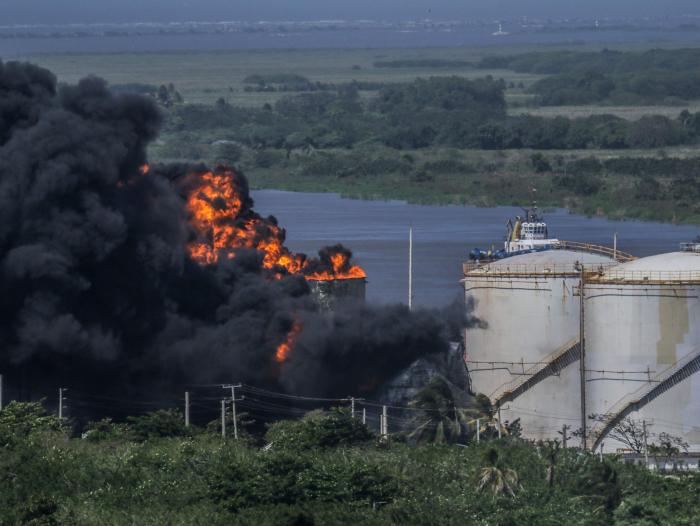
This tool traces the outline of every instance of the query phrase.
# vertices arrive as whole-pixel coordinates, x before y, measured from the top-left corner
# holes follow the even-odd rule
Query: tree
[[[473,417],[468,410],[457,408],[452,392],[446,381],[441,378],[433,378],[430,383],[417,394],[411,405],[419,410],[413,419],[414,430],[409,434],[409,438],[418,443],[449,443],[464,442],[466,438],[466,431],[469,422]]]
[[[185,436],[189,434],[188,428],[185,427],[183,415],[178,410],[171,409],[169,410],[161,410],[150,412],[140,416],[132,416],[127,418],[128,426],[130,434],[135,440],[144,441],[152,438]]]
[[[658,435],[658,443],[650,444],[649,450],[655,457],[662,456],[665,458],[664,462],[664,466],[669,462],[679,456],[681,452],[688,452],[689,445],[683,438],[663,432]]]
[[[277,449],[296,450],[310,450],[318,448],[322,449],[343,446],[347,446],[366,443],[374,437],[367,427],[358,420],[351,417],[345,410],[336,409],[328,412],[319,410],[307,413],[300,421],[283,421],[273,424],[266,433],[265,439]]]
[[[531,154],[530,161],[536,173],[550,172],[552,169],[551,165],[547,157],[538,151],[537,153]]]
[[[640,454],[644,452],[645,448],[645,441],[643,423],[627,417],[617,424],[607,435],[610,439],[623,443],[631,450],[635,453]],[[588,418],[604,424],[607,420],[607,415],[593,414]]]
[[[548,440],[544,441],[539,444],[543,458],[547,461],[546,478],[548,486],[552,488],[554,484],[555,474],[555,469],[561,449],[561,443],[557,439],[553,440]]]
[[[494,448],[489,448],[485,454],[485,459],[486,465],[479,470],[477,484],[477,491],[481,492],[485,489],[489,489],[494,497],[499,496],[515,497],[515,492],[521,489],[518,475],[516,471],[502,465],[498,451]]]

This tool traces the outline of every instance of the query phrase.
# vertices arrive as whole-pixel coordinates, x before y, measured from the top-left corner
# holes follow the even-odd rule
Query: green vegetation
[[[700,48],[647,50],[642,43],[613,50],[589,45],[566,49],[538,48],[470,48],[406,50],[308,50],[58,56],[38,57],[39,62],[57,71],[62,81],[73,81],[90,72],[107,77],[117,90],[143,93],[157,98],[166,111],[165,131],[150,152],[152,160],[234,164],[246,172],[253,186],[294,190],[333,191],[360,198],[396,198],[425,203],[523,204],[532,186],[538,187],[538,199],[544,206],[563,206],[582,213],[700,223],[696,194],[699,176],[692,166],[700,138],[700,104],[683,104],[700,86],[693,73],[700,62]]]
[[[552,75],[538,81],[529,88],[530,92],[536,95],[536,103],[549,106],[570,105],[583,105],[593,103],[627,105],[663,104],[680,105],[686,100],[700,99],[700,49],[667,50],[656,49],[643,52],[625,52],[606,50],[596,53],[578,53],[569,51],[485,57],[478,66],[485,69],[504,68],[522,72]]]
[[[191,524],[212,525],[310,525],[314,524],[405,525],[441,524],[558,525],[565,521],[571,525],[694,524],[700,514],[700,475],[681,473],[667,478],[608,456],[606,460],[552,443],[534,445],[513,437],[469,442],[466,447],[447,444],[414,446],[403,443],[399,435],[384,443],[343,412],[315,413],[297,422],[280,422],[269,427],[265,441],[273,445],[259,450],[254,439],[223,440],[212,430],[184,427],[182,418],[171,412],[135,418],[121,425],[104,421],[92,425],[84,436],[72,435],[68,427],[43,411],[39,405],[13,402],[0,413],[0,523],[42,525],[129,525]]]

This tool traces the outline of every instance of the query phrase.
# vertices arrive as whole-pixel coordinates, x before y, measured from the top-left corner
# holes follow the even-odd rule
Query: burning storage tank
[[[598,414],[597,420],[588,420],[589,447],[595,448],[604,442],[606,452],[624,447],[605,436],[625,417],[647,422],[651,436],[664,432],[682,438],[696,451],[700,450],[700,374],[695,374],[700,368],[700,244],[685,244],[681,251],[644,258],[586,276],[585,289],[585,355],[587,387],[587,415]]]
[[[311,279],[307,279],[308,285],[315,300],[323,310],[334,310],[339,301],[351,298],[361,301],[365,301],[366,282],[366,278],[345,278],[341,279],[323,280]]]
[[[524,436],[534,439],[561,438],[558,434],[564,424],[575,430],[580,417],[580,374],[579,370],[580,298],[576,295],[581,275],[580,266],[601,269],[615,264],[612,250],[608,253],[601,247],[593,254],[595,247],[567,242],[557,242],[558,247],[509,257],[488,263],[464,263],[465,301],[474,303],[474,315],[488,326],[466,329],[465,334],[466,359],[473,391],[488,395],[495,408],[500,406],[501,420],[505,422],[520,419]]]

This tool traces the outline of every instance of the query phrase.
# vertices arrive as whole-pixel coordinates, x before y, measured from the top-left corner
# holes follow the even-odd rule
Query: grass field
[[[419,77],[435,75],[457,75],[471,78],[492,75],[517,84],[521,82],[526,86],[543,77],[530,74],[520,74],[505,70],[484,70],[466,67],[456,68],[374,68],[373,62],[406,59],[438,59],[475,62],[488,55],[569,49],[584,51],[598,50],[605,47],[624,50],[647,49],[649,44],[627,44],[619,45],[596,44],[561,46],[506,46],[408,49],[345,49],[289,50],[258,50],[191,52],[86,54],[51,54],[20,57],[51,69],[62,82],[73,83],[87,75],[97,75],[113,83],[139,82],[159,85],[172,82],[187,102],[213,102],[222,96],[235,105],[256,106],[273,101],[283,95],[278,93],[245,93],[242,81],[248,75],[266,73],[298,73],[313,81],[332,82],[366,81],[389,82],[407,82]],[[523,102],[529,98],[519,89],[507,91],[508,101]],[[656,48],[670,45],[656,44]]]
[[[112,83],[138,82],[158,85],[173,83],[187,102],[211,103],[223,96],[231,105],[258,106],[275,100],[286,93],[244,93],[243,79],[249,75],[271,73],[296,73],[315,81],[340,83],[353,81],[407,82],[419,77],[435,75],[457,75],[467,77],[482,77],[488,74],[511,81],[528,85],[540,77],[498,70],[492,71],[466,67],[458,68],[374,68],[373,62],[402,59],[434,58],[476,61],[483,56],[483,51],[460,49],[425,50],[313,50],[168,53],[52,55],[31,56],[26,58],[53,71],[62,82],[74,83],[84,76],[92,74],[102,77]]]

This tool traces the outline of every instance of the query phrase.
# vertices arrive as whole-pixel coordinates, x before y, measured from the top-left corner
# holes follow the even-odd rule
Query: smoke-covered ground
[[[51,72],[28,64],[0,62],[0,370],[11,393],[26,398],[46,395],[59,385],[88,392],[126,396],[147,392],[180,390],[182,385],[239,381],[301,393],[340,395],[368,393],[422,355],[445,351],[456,327],[467,323],[465,308],[456,305],[447,317],[426,311],[410,312],[402,305],[383,307],[350,303],[332,314],[319,313],[303,276],[276,272],[263,265],[264,254],[256,250],[236,249],[234,255],[206,264],[195,260],[188,249],[201,232],[193,232],[182,184],[204,169],[179,165],[154,166],[145,174],[146,145],[157,136],[162,117],[152,100],[129,94],[114,95],[99,78],[86,78],[77,85],[58,87]],[[302,327],[286,360],[276,360],[276,350],[297,323]],[[253,206],[244,183],[244,202]]]

